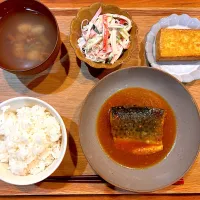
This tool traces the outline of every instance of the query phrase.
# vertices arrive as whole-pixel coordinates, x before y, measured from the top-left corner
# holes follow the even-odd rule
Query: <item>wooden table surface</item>
[[[74,96],[74,88],[79,90],[79,95],[83,96],[83,98],[87,95],[82,86],[86,87],[88,92],[97,80],[92,78],[91,75],[96,78],[96,75],[93,71],[88,74],[82,71],[82,75],[78,74],[74,66],[70,69],[66,67],[64,61],[62,62],[62,56],[65,55],[65,59],[66,61],[65,47],[63,46],[59,55],[61,63],[65,67],[62,69],[56,67],[52,69],[50,74],[37,77],[37,78],[30,82],[29,78],[16,77],[13,75],[3,71],[0,71],[0,101],[16,96],[32,96],[40,98],[46,101],[56,108],[61,113],[62,113],[62,109],[65,104],[76,104],[79,109],[81,105],[78,99],[71,98],[70,95]],[[134,8],[135,11],[142,9],[147,11],[152,9],[161,8],[167,15],[168,9],[175,10],[173,11],[184,9],[196,16],[200,15],[200,0],[167,0],[163,1],[159,0],[104,0],[103,3],[115,4],[120,7],[127,9]],[[34,197],[23,197],[25,199],[33,200],[42,199],[46,199],[50,200],[57,199],[69,200],[73,198],[80,200],[94,199],[95,200],[99,199],[112,200],[116,198],[121,200],[122,199],[145,200],[147,199],[152,200],[177,200],[181,198],[181,200],[195,200],[200,199],[200,195],[195,195],[190,192],[190,194],[180,195],[175,194],[165,195],[161,194],[151,195],[131,195],[127,194],[121,195],[91,195],[87,196],[83,195],[69,196],[65,196],[57,197],[59,196],[47,197],[40,196]],[[95,1],[91,0],[40,0],[53,10],[68,9],[72,12],[78,8],[92,4]],[[197,102],[200,107],[200,92],[197,90],[200,89],[200,81],[197,81],[193,84],[188,84],[187,86]],[[89,173],[91,169],[87,169],[86,163],[82,162],[82,165],[77,164],[74,168],[72,166],[68,176],[71,173],[77,175],[81,172],[85,171]],[[63,118],[67,127],[72,133],[77,132],[77,123],[67,118]],[[77,61],[71,47],[67,45],[70,65]],[[128,65],[144,65],[146,62],[139,60],[136,55]],[[64,31],[65,26],[61,27],[61,35],[62,39],[69,35],[69,31]],[[76,113],[75,106],[68,109],[69,115],[77,115]],[[64,171],[66,167],[62,166],[58,174],[54,175],[66,175]],[[0,197],[3,199],[13,199],[17,200],[22,199],[21,197]],[[72,144],[79,136],[76,135],[70,139]],[[74,159],[74,155],[70,155],[73,162],[78,162]],[[196,171],[194,173],[198,171],[199,161],[195,167]],[[56,107],[56,102],[60,102],[61,106],[60,107]],[[77,147],[76,153],[79,154],[81,150]],[[62,21],[62,17],[57,16],[56,19]],[[81,81],[77,83],[73,80],[77,79]],[[66,21],[70,24],[71,17]],[[60,96],[55,94],[59,94],[64,98],[60,100]],[[12,191],[8,189],[8,196]],[[139,40],[140,44],[144,35]],[[87,78],[86,82],[82,77]],[[139,27],[143,31],[144,27]],[[73,90],[69,86],[73,85]],[[62,35],[63,31],[66,35]],[[0,187],[4,187],[1,183]],[[83,169],[83,164],[86,169]],[[68,148],[73,148],[73,144],[72,146]],[[66,79],[66,73],[68,76]],[[53,99],[52,95],[55,95]]]

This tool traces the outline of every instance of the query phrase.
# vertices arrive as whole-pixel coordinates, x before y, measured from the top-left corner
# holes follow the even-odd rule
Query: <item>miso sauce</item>
[[[141,88],[128,88],[120,91],[111,96],[110,98],[105,101],[100,110],[97,121],[97,134],[101,145],[107,155],[112,159],[118,163],[125,166],[133,168],[143,168],[151,166],[159,162],[165,158],[170,151],[174,143],[176,135],[176,121],[174,113],[172,109],[168,103],[159,95],[152,91]],[[127,150],[128,151],[123,151],[117,148],[112,137],[110,124],[109,113],[110,108],[114,106],[126,106],[134,105],[144,107],[146,106],[165,109],[167,113],[165,120],[164,126],[163,145],[163,150],[159,152],[153,154],[147,155],[135,155],[131,153]],[[130,147],[127,145],[126,149]]]

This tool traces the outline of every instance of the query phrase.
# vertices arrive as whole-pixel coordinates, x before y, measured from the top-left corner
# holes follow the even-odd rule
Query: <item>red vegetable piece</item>
[[[123,25],[127,22],[123,19],[120,19],[119,22],[119,23]]]
[[[103,15],[103,31],[104,29],[103,34],[104,32],[103,37],[103,51],[106,52],[108,47],[108,41],[109,35],[108,24],[108,20],[107,22],[108,17],[105,15]]]

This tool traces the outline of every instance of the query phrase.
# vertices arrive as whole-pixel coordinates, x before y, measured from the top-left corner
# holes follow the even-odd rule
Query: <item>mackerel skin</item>
[[[141,142],[148,144],[158,144],[162,143],[163,131],[164,121],[166,113],[166,111],[162,109],[158,108],[147,107],[127,106],[119,106],[115,107],[112,107],[110,111],[110,115],[111,131],[114,140],[119,139],[129,140]]]

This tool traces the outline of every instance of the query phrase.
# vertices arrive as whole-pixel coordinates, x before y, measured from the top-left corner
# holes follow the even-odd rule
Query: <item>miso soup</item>
[[[13,70],[17,70],[18,68],[30,69],[40,64],[46,60],[49,56],[53,50],[56,42],[57,36],[57,31],[53,22],[49,18],[42,14],[28,9],[24,9],[10,12],[6,15],[0,20],[0,65],[9,69]]]

